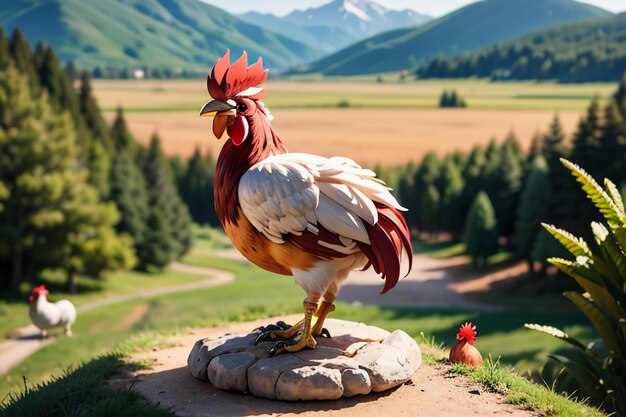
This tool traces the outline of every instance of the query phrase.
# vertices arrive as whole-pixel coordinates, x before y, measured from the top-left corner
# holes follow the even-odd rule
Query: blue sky
[[[279,15],[285,15],[295,9],[304,9],[321,5],[330,2],[330,0],[297,0],[299,1],[288,0],[202,0],[208,3],[213,4],[232,13],[242,13],[251,10],[263,12],[270,12]],[[467,4],[474,2],[476,0],[374,0],[388,8],[399,9],[404,9],[409,8],[417,11],[435,16],[440,16]],[[584,2],[598,6],[614,12],[619,12],[626,11],[626,0],[585,0]]]

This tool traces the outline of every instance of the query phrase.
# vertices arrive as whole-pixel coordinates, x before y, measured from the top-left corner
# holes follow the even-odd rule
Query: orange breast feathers
[[[407,226],[399,210],[403,210],[383,182],[377,179],[372,171],[363,169],[353,161],[346,158],[326,158],[310,154],[287,153],[269,157],[248,169],[239,182],[238,191],[240,214],[250,226],[237,225],[237,230],[231,227],[234,239],[240,241],[238,248],[252,261],[267,269],[277,271],[289,267],[308,269],[316,260],[338,258],[362,252],[368,259],[371,266],[386,280],[383,292],[388,291],[397,283],[402,271],[401,262],[405,257],[411,270],[412,250]],[[262,259],[262,255],[255,256],[244,252],[245,246],[258,239],[257,234],[264,236],[264,251],[272,257],[272,266]],[[245,236],[238,236],[244,229],[248,230]]]

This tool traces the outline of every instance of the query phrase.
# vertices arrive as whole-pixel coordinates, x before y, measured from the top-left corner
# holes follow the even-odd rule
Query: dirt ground
[[[457,150],[468,150],[476,144],[487,144],[493,137],[502,141],[512,129],[524,147],[528,147],[534,132],[546,130],[554,115],[552,111],[532,110],[413,109],[300,109],[290,110],[280,109],[273,111],[275,117],[273,124],[290,152],[309,152],[324,156],[347,156],[364,165],[391,165],[420,160],[426,152],[433,151],[443,155]],[[205,151],[210,150],[216,157],[224,142],[216,139],[211,132],[211,120],[197,116],[196,112],[128,112],[125,116],[131,132],[143,143],[147,143],[154,132],[158,132],[166,153],[189,156],[198,145]],[[580,116],[579,111],[562,111],[559,116],[567,134],[572,133]],[[106,115],[109,121],[115,116],[110,113]]]
[[[294,402],[271,401],[241,394],[216,390],[208,383],[193,378],[187,369],[186,362],[188,354],[195,341],[207,335],[228,332],[248,332],[261,325],[281,319],[293,322],[297,315],[232,325],[227,327],[196,330],[175,340],[175,345],[139,355],[132,359],[148,359],[154,362],[149,370],[139,371],[125,379],[113,381],[114,385],[130,386],[151,401],[174,412],[178,416],[192,417],[245,416],[357,416],[361,417],[406,416],[436,417],[441,416],[502,416],[515,417],[534,416],[532,412],[504,403],[503,396],[487,392],[464,378],[446,375],[447,367],[443,365],[431,366],[422,366],[410,382],[390,391],[332,401]]]

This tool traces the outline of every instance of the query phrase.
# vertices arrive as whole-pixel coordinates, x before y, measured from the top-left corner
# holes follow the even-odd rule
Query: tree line
[[[426,154],[422,160],[393,170],[381,170],[385,179],[396,188],[401,203],[408,208],[407,222],[414,231],[434,235],[445,232],[458,241],[465,240],[469,253],[473,255],[477,265],[481,264],[502,245],[514,251],[531,265],[537,261],[543,263],[547,257],[561,254],[561,249],[540,226],[541,222],[551,223],[571,231],[576,235],[587,236],[589,223],[595,219],[592,205],[582,197],[573,178],[561,165],[560,158],[566,158],[583,167],[596,178],[609,178],[621,186],[622,193],[626,193],[626,77],[612,99],[603,105],[596,100],[592,100],[571,139],[567,139],[557,115],[545,133],[536,133],[528,152],[522,149],[514,133],[510,133],[500,144],[494,139],[485,147],[477,145],[469,152],[456,152],[440,158],[433,152]]]
[[[163,267],[186,252],[192,244],[191,219],[187,209],[179,195],[170,162],[163,154],[158,136],[154,135],[148,147],[141,146],[130,134],[120,108],[112,125],[107,125],[94,97],[88,72],[79,72],[62,68],[52,48],[39,43],[32,51],[22,32],[17,28],[8,40],[0,29],[0,237],[0,290],[18,290],[22,282],[36,280],[43,270],[54,269],[65,271],[70,291],[75,291],[77,274],[85,274],[98,277],[106,270],[134,268],[146,271]]]
[[[419,78],[465,78],[472,77],[489,78],[493,80],[556,80],[569,83],[607,81],[619,80],[626,66],[626,44],[623,40],[626,35],[626,15],[620,15],[598,22],[592,22],[543,31],[525,37],[520,40],[472,52],[465,53],[455,57],[436,57],[421,66],[416,73]]]

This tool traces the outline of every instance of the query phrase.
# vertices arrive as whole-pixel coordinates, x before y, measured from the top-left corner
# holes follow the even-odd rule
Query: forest
[[[566,83],[609,81],[619,80],[626,65],[626,45],[623,40],[626,33],[626,13],[602,20],[571,25],[538,32],[515,41],[467,53],[454,57],[437,57],[420,66],[416,73],[419,78],[465,78],[472,77],[489,78],[493,80],[555,80]]]

